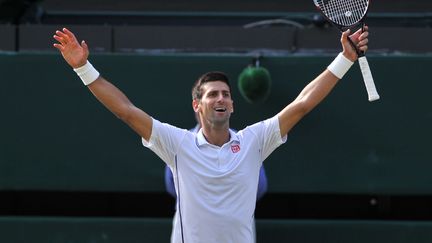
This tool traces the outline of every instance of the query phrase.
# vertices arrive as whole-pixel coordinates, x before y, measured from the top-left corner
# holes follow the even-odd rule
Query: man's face
[[[228,125],[230,116],[233,111],[233,101],[231,97],[231,93],[229,88],[227,84],[221,81],[213,81],[206,83],[202,86],[203,94],[201,100],[194,100],[193,104],[195,112],[199,113],[201,117],[201,122],[208,123],[212,125]]]

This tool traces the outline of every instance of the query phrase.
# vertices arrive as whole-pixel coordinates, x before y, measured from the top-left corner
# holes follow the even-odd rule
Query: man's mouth
[[[223,107],[219,107],[214,109],[216,112],[225,112],[227,109]]]

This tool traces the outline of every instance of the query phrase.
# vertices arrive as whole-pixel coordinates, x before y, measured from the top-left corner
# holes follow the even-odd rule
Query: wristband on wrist
[[[88,60],[86,63],[86,64],[78,68],[73,69],[81,79],[86,86],[90,84],[96,80],[99,76],[100,74],[93,66]]]
[[[350,68],[352,66],[353,62],[347,58],[341,53],[339,53],[337,57],[334,60],[328,67],[327,69],[337,77],[340,79],[341,79]]]

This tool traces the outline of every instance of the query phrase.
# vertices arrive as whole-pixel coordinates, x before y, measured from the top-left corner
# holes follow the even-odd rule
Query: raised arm
[[[78,73],[83,81],[98,100],[115,115],[126,123],[144,139],[149,140],[152,128],[152,121],[151,117],[141,110],[133,105],[123,92],[122,92],[112,84],[102,77],[91,65],[88,61],[89,52],[87,44],[83,40],[80,44],[72,32],[65,28],[61,31],[57,30],[53,38],[59,42],[54,44],[54,47],[58,49],[67,63]]]
[[[281,136],[285,136],[303,117],[315,107],[327,96],[337,83],[338,81],[349,68],[353,62],[357,60],[357,54],[349,42],[347,38],[351,38],[353,41],[361,51],[366,51],[368,42],[368,28],[365,26],[364,32],[358,31],[351,35],[349,31],[342,33],[341,40],[343,51],[330,66],[334,67],[331,72],[328,68],[306,86],[294,101],[287,106],[278,114]],[[340,72],[342,68],[342,74]]]

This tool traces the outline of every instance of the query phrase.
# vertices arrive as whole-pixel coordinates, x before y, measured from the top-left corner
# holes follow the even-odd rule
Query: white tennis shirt
[[[259,175],[260,168],[264,159],[280,145],[286,141],[286,137],[281,139],[278,118],[274,117],[247,127],[235,133],[230,130],[230,140],[221,147],[209,144],[204,137],[201,129],[197,134],[153,119],[152,133],[149,141],[142,139],[143,144],[157,154],[172,170],[178,200],[176,213],[173,224],[172,243],[249,243],[254,242],[254,215]]]

